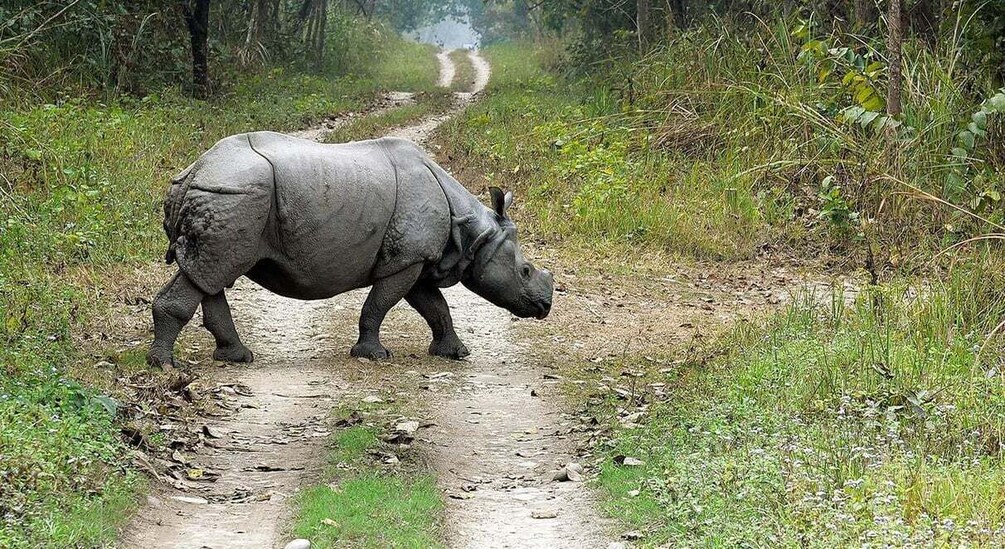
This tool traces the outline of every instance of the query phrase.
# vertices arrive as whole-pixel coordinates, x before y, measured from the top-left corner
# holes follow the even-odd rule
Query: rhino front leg
[[[375,359],[389,358],[392,354],[380,343],[379,334],[380,327],[388,311],[406,295],[415,283],[421,272],[422,264],[416,264],[388,277],[379,280],[375,282],[362,308],[359,324],[359,339],[350,352],[351,356]]]
[[[416,285],[404,298],[426,321],[432,330],[433,340],[429,348],[429,354],[452,359],[460,359],[470,354],[465,345],[461,342],[454,329],[448,305],[439,288],[431,285]]]
[[[234,362],[253,362],[253,353],[243,345],[236,330],[229,305],[226,299],[225,293],[222,291],[218,294],[206,296],[202,301],[203,321],[205,326],[214,337],[216,344],[216,349],[213,356],[215,360]]]
[[[192,317],[205,295],[182,271],[178,271],[157,295],[152,305],[155,337],[147,356],[147,362],[154,366],[169,368],[173,366],[173,350],[174,344],[182,328]]]

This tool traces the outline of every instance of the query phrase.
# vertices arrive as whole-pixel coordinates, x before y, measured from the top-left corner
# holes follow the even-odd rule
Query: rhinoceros
[[[497,187],[490,188],[491,208],[484,205],[408,139],[387,138],[341,144],[321,144],[271,132],[254,132],[225,137],[172,180],[166,199],[164,227],[169,243],[165,261],[178,264],[178,271],[153,300],[154,339],[147,358],[152,365],[171,366],[174,341],[201,303],[205,325],[216,341],[215,360],[249,363],[254,358],[237,334],[224,291],[243,275],[278,295],[305,300],[324,299],[355,289],[372,286],[360,314],[358,342],[350,349],[351,356],[381,359],[391,356],[378,337],[386,313],[403,298],[424,318],[433,332],[429,354],[456,359],[470,354],[455,332],[448,305],[439,289],[460,283],[482,297],[519,317],[545,319],[552,306],[553,277],[547,270],[535,268],[521,253],[515,224],[506,213],[514,198]]]

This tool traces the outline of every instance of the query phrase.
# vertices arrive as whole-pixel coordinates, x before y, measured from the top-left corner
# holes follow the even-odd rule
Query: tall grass
[[[554,51],[535,52],[526,45],[503,45],[486,51],[496,70],[486,98],[444,129],[443,145],[456,171],[487,175],[468,180],[517,188],[517,216],[535,237],[565,251],[571,267],[610,252],[638,257],[665,251],[682,257],[728,260],[753,256],[764,246],[803,256],[826,254],[851,268],[869,268],[876,277],[849,306],[843,296],[805,298],[759,324],[742,323],[703,347],[709,358],[695,361],[695,349],[669,350],[658,361],[629,354],[595,374],[599,383],[627,368],[664,387],[665,395],[649,394],[636,428],[614,424],[610,453],[639,457],[645,465],[625,468],[605,459],[600,478],[608,511],[642,533],[644,546],[996,546],[1005,534],[1005,406],[1002,322],[1005,317],[1005,285],[999,241],[972,243],[939,256],[940,250],[1001,226],[1001,204],[973,202],[982,192],[1003,190],[998,141],[976,146],[963,161],[951,155],[959,134],[992,91],[978,75],[961,72],[957,45],[908,52],[905,116],[896,130],[875,131],[882,114],[850,117],[847,108],[859,106],[843,80],[850,69],[836,59],[796,57],[810,38],[841,48],[835,37],[797,37],[790,22],[778,21],[741,34],[726,29],[682,31],[642,60],[627,60],[584,82],[558,77]],[[626,403],[612,400],[594,411],[596,417],[618,417]],[[883,51],[855,45],[856,55],[881,61]],[[951,174],[966,172],[966,185],[953,198]],[[880,91],[886,78],[880,69],[865,80]],[[591,376],[569,365],[569,376]],[[833,76],[820,74],[830,61]]]
[[[759,23],[746,32],[703,26],[677,34],[641,60],[623,60],[607,72],[580,82],[561,79],[533,60],[527,46],[505,45],[487,50],[497,70],[489,99],[450,128],[460,160],[487,167],[498,182],[523,188],[535,228],[552,238],[663,249],[688,256],[726,259],[752,257],[762,246],[782,247],[806,256],[835,251],[854,267],[872,261],[878,270],[923,267],[935,250],[980,233],[984,227],[958,212],[911,198],[903,182],[1001,220],[1002,203],[993,199],[1003,191],[1000,145],[992,136],[978,143],[963,161],[951,154],[981,102],[995,94],[988,81],[961,70],[958,42],[934,52],[913,45],[908,53],[904,117],[896,131],[880,131],[881,112],[862,109],[847,78],[858,77],[879,96],[885,87],[882,45],[856,42],[857,37],[793,35],[794,20]],[[822,44],[823,56],[799,55],[810,41]],[[845,58],[851,56],[879,67],[867,72]]]
[[[944,281],[918,286],[896,285],[863,293],[850,307],[832,306],[819,296],[802,298],[759,328],[740,327],[708,345],[708,351],[731,350],[704,367],[686,365],[673,374],[648,373],[672,389],[649,410],[642,429],[618,431],[614,452],[639,457],[646,465],[636,469],[605,464],[599,481],[608,493],[607,509],[645,532],[647,544],[782,546],[995,545],[1005,531],[1005,438],[1002,343],[982,361],[977,353],[1005,311],[1005,300],[983,301],[986,291],[1005,296],[999,257],[980,256]],[[645,372],[648,362],[632,360],[629,367]],[[831,302],[844,303],[840,294]]]

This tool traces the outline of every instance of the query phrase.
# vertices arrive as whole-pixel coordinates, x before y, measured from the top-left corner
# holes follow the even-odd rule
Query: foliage
[[[88,95],[98,91],[106,100],[120,93],[142,97],[171,85],[189,86],[192,59],[188,34],[179,4],[157,0],[123,1],[76,0],[69,2],[16,0],[0,6],[0,93],[0,98],[15,93],[15,99],[30,93],[54,102],[63,95]],[[305,34],[307,13],[303,1],[283,0],[265,3],[273,8],[262,13],[253,8],[256,2],[215,0],[210,3],[210,66],[216,91],[224,91],[237,76],[232,73],[262,65],[277,64],[303,71],[320,70],[333,76],[365,72],[365,67],[379,65],[381,50],[394,40],[382,22],[365,20],[351,14],[340,1],[327,2],[323,59],[315,59],[315,45]]]
[[[810,546],[956,545],[992,546],[1005,530],[1002,495],[1005,480],[1002,372],[1005,365],[997,352],[978,355],[997,319],[1005,315],[1004,301],[983,298],[1005,292],[1000,255],[984,255],[960,267],[944,281],[912,292],[900,284],[861,293],[856,299],[843,294],[804,296],[760,327],[740,325],[702,349],[716,357],[705,362],[684,349],[659,363],[682,364],[677,371],[647,374],[666,384],[668,393],[648,410],[642,429],[619,431],[611,454],[631,455],[646,462],[637,469],[605,463],[599,482],[608,492],[607,509],[646,533],[645,545]],[[645,372],[648,362],[631,358],[622,368]]]

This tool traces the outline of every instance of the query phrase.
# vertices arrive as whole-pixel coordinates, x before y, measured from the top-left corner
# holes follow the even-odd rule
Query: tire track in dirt
[[[337,373],[358,370],[359,363],[345,352],[355,340],[356,315],[367,291],[359,290],[325,301],[298,301],[275,295],[242,277],[228,293],[239,332],[257,357],[251,365],[225,365],[210,371],[204,365],[197,373],[208,380],[200,381],[235,411],[234,415],[206,422],[206,444],[191,455],[179,455],[194,476],[219,475],[214,482],[168,478],[169,484],[156,488],[125,530],[119,545],[128,548],[261,548],[282,546],[283,529],[291,515],[288,500],[322,462],[321,449],[328,434],[325,424],[333,408],[348,395],[347,384]],[[322,141],[331,131],[362,116],[380,114],[412,102],[412,93],[394,92],[367,113],[352,113],[291,134]],[[204,340],[203,348],[213,348],[202,328],[201,312],[186,326],[182,338]],[[453,65],[441,66],[440,82],[448,70],[453,75]]]
[[[404,389],[413,381],[401,366],[447,371],[449,381],[436,393],[411,388],[410,395],[424,406],[436,425],[422,432],[442,488],[448,496],[447,543],[454,547],[603,547],[608,545],[588,490],[581,484],[551,482],[552,472],[572,459],[573,441],[562,436],[563,417],[544,381],[544,371],[512,328],[516,319],[460,286],[445,291],[460,334],[473,353],[464,363],[417,356],[427,333],[421,318],[403,303],[390,312],[384,326],[385,340],[400,353],[414,347],[415,352],[386,364],[362,362],[349,358],[346,350],[355,342],[357,314],[368,290],[356,290],[326,301],[304,302],[276,296],[243,278],[228,292],[238,329],[257,360],[251,365],[198,366],[201,384],[224,392],[219,396],[237,410],[232,415],[208,422],[207,445],[190,457],[190,467],[220,474],[215,482],[174,481],[174,487],[160,486],[126,529],[120,546],[131,548],[237,548],[282,547],[289,536],[284,530],[291,513],[289,500],[321,464],[323,444],[328,434],[325,421],[333,408],[375,390]],[[408,138],[423,145],[438,126],[465,108],[489,82],[490,68],[477,52],[468,52],[477,73],[473,92],[457,92],[450,111],[429,117],[412,126],[391,130],[388,135]],[[213,348],[198,316],[186,328],[183,338],[200,340],[203,349]],[[362,115],[353,115],[298,134],[321,140],[336,127]],[[440,52],[440,86],[450,87],[454,71],[448,52]],[[532,518],[534,511],[555,511],[556,518]]]
[[[527,342],[519,342],[511,327],[514,322],[512,316],[459,285],[444,291],[460,335],[472,353],[455,371],[457,380],[447,392],[435,395],[426,403],[435,425],[426,435],[433,444],[431,452],[441,488],[447,495],[447,542],[451,547],[607,547],[603,522],[587,489],[580,483],[559,483],[552,480],[554,472],[573,460],[574,442],[560,433],[566,431],[562,412],[555,402],[560,396],[536,393],[544,390],[544,369],[533,359]],[[458,92],[455,107],[446,114],[430,118],[414,126],[389,133],[424,145],[434,129],[471,103],[490,81],[490,64],[475,51],[468,52],[476,73],[472,93]],[[396,331],[395,316],[385,325],[388,331]],[[554,518],[534,518],[554,514]]]

